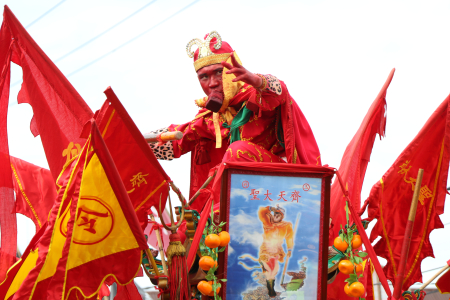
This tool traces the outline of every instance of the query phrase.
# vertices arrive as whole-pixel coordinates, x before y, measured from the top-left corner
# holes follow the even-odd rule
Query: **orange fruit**
[[[210,234],[206,236],[205,241],[205,245],[210,248],[217,248],[220,244],[220,237],[216,234]]]
[[[353,249],[357,249],[357,248],[361,247],[362,243],[362,239],[361,239],[360,235],[356,235],[358,234],[355,235],[354,234],[351,242],[352,246]]]
[[[350,297],[356,297],[351,293],[349,283],[348,283],[344,286],[344,290],[345,294],[349,296]]]
[[[339,236],[335,238],[334,243],[334,247],[339,250],[339,251],[344,252],[346,251],[348,247],[348,243],[344,241],[343,241]]]
[[[362,272],[363,271],[363,267],[362,264],[355,264],[356,273],[358,274]]]
[[[199,261],[199,265],[202,270],[207,271],[213,267],[217,264],[210,256],[202,256]]]
[[[197,286],[197,289],[204,295],[209,295],[212,291],[212,286],[209,282],[205,281],[200,281]]]
[[[210,296],[214,296],[214,292],[212,289],[211,292],[207,295]],[[216,294],[218,294],[220,290],[220,287],[217,287],[216,292]]]
[[[222,247],[227,246],[230,241],[230,237],[229,233],[225,231],[221,231],[219,234],[220,242],[220,246]]]
[[[363,284],[359,282],[355,282],[350,285],[350,293],[356,297],[361,297],[364,293],[365,289]]]
[[[348,260],[341,260],[339,263],[338,267],[340,272],[347,275],[351,274],[354,270],[354,265]]]

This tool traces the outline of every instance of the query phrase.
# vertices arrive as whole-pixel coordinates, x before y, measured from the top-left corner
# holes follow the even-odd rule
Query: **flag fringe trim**
[[[14,174],[14,178],[15,178],[18,184],[20,191],[32,211],[34,216],[36,219],[38,223],[40,228],[42,228],[42,224],[33,206],[29,200],[24,190],[21,182],[15,169],[13,164],[11,162],[11,167]]]
[[[58,193],[59,191],[62,187],[62,186],[58,184],[59,181],[62,175],[67,168],[69,166],[70,166],[73,161],[78,158],[78,155],[77,155],[73,157],[68,161],[67,162],[63,167],[55,183],[59,188],[57,191]]]
[[[55,220],[55,225],[60,215],[61,217],[61,210],[65,201],[67,200],[68,191],[69,191],[71,185],[74,178],[74,175],[78,169],[79,165],[80,159],[82,156],[80,155],[75,165],[72,170],[69,181],[67,183],[67,187],[65,190],[59,207],[57,216]],[[52,235],[47,252],[44,263],[43,262],[42,267],[37,276],[32,290],[30,294],[30,298],[31,300],[33,296],[37,285],[40,281],[39,280],[43,269],[47,262],[47,260],[52,249],[53,241],[56,229],[53,225]],[[91,143],[89,139],[84,146],[81,152],[82,155],[84,151],[85,153],[86,145]],[[66,207],[70,209],[69,205]]]
[[[131,280],[125,283],[120,283],[117,278],[114,274],[108,274],[104,276],[99,286],[96,291],[92,294],[88,296],[83,293],[81,289],[77,286],[75,286],[69,289],[65,298],[65,300],[69,300],[68,299],[72,290],[77,290],[81,293],[84,298],[90,298],[97,294],[108,277],[111,276],[114,278],[116,283],[122,286],[124,286],[130,284],[134,279],[138,273],[142,263],[143,250],[140,250],[140,258],[137,271]]]
[[[20,263],[21,263],[22,259],[21,257],[18,261],[15,261],[17,262],[13,264],[7,271],[5,275],[5,279],[0,283],[0,286],[4,284],[7,280],[8,278],[8,274],[14,267]]]

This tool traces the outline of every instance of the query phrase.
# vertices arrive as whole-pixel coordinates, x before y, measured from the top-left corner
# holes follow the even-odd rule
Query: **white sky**
[[[190,121],[198,111],[193,101],[204,96],[195,74],[191,59],[186,55],[185,46],[191,38],[200,38],[215,29],[237,52],[246,67],[253,72],[273,74],[285,82],[310,123],[321,151],[323,163],[338,168],[343,153],[392,68],[397,70],[387,94],[387,138],[375,142],[362,193],[363,200],[368,196],[371,186],[378,181],[405,147],[415,136],[431,114],[450,92],[450,66],[449,18],[450,2],[446,1],[272,1],[202,0],[134,41],[68,78],[94,112],[99,109],[105,98],[103,92],[108,86],[112,87],[142,132]],[[55,60],[110,27],[151,1],[149,0],[76,0],[67,0],[27,30],[48,56]],[[167,18],[192,2],[179,0],[164,1],[159,0],[84,48],[56,63],[62,72],[67,75],[107,53]],[[29,105],[17,105],[16,97],[20,84],[11,89],[8,123],[10,154],[40,166],[48,167],[39,137],[34,139],[29,129],[32,111]],[[1,2],[7,4],[25,27],[61,0],[11,0]],[[430,234],[436,258],[426,258],[422,264],[423,270],[443,266],[448,259],[450,224],[444,229],[436,230]],[[161,164],[181,190],[188,197],[190,156],[186,156],[178,160]],[[20,218],[18,223],[19,231],[19,248],[23,251],[34,233],[34,226],[26,218]],[[21,80],[20,67],[13,66],[12,84]],[[441,218],[444,224],[450,222],[449,204]],[[425,279],[435,271],[423,274]],[[140,279],[141,286],[149,283]]]

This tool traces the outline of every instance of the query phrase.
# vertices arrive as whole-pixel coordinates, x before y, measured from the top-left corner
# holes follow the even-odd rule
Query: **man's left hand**
[[[233,74],[237,77],[233,79],[233,82],[241,81],[250,85],[251,85],[256,88],[260,87],[262,84],[262,79],[258,76],[244,68],[243,66],[239,64],[234,56],[234,52],[231,55],[231,60],[232,64],[230,64],[224,61],[221,64],[229,70],[225,73],[228,74]]]
[[[293,250],[289,249],[287,255],[287,257],[291,257],[292,253],[292,251]]]

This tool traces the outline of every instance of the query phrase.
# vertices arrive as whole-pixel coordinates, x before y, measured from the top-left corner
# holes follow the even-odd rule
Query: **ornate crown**
[[[205,38],[205,40],[203,41],[197,38],[193,39],[187,44],[186,49],[187,53],[190,58],[195,57],[194,58],[194,62],[195,72],[202,68],[209,65],[221,63],[222,61],[226,61],[232,51],[231,47],[226,43],[225,43],[228,49],[221,49],[222,45],[222,39],[217,31],[211,31]],[[210,44],[214,37],[216,40],[213,49],[218,50],[219,53],[213,53],[211,50]],[[193,45],[197,45],[198,47],[198,56],[194,57],[195,56],[197,52],[192,51],[191,49]]]

